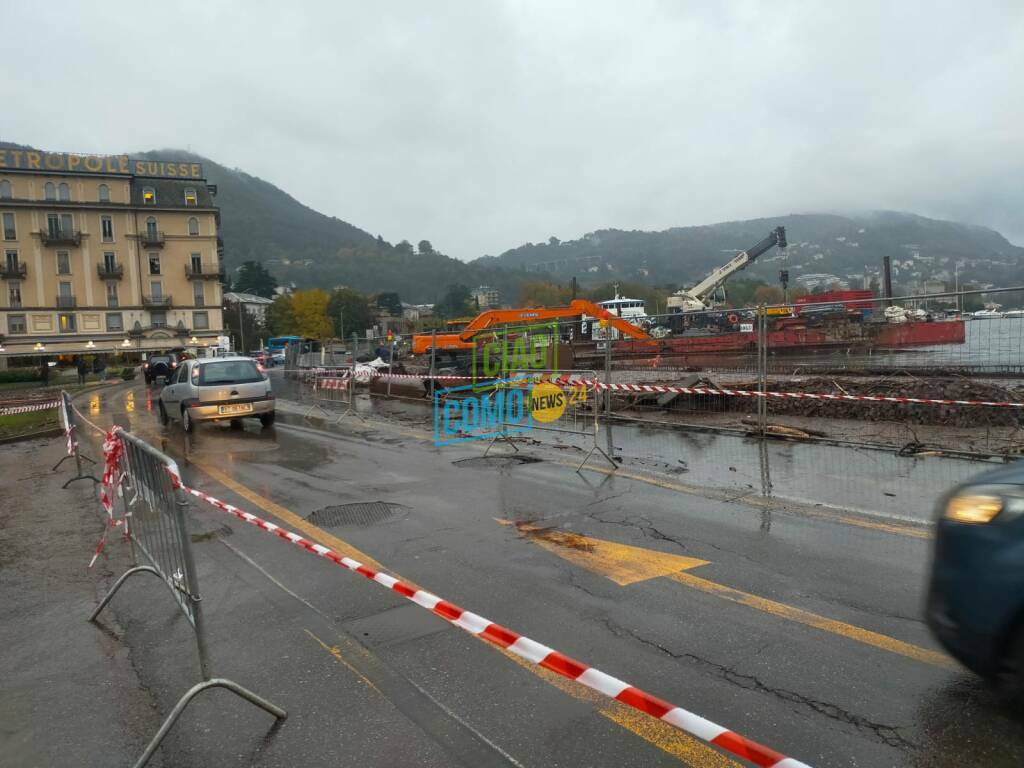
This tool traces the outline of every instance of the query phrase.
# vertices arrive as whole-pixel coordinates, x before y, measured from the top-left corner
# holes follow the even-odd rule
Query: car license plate
[[[252,412],[252,403],[243,403],[241,404],[232,404],[219,406],[219,415],[231,415]]]

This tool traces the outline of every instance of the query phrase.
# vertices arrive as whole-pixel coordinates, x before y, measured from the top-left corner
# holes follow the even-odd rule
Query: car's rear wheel
[[[195,428],[194,420],[188,407],[182,407],[182,424],[183,430],[187,433],[193,433]]]
[[[271,411],[271,412],[263,414],[259,416],[260,421],[263,427],[268,427],[274,424],[276,416],[276,411]]]
[[[164,426],[168,425],[169,421],[169,417],[167,413],[166,409],[162,401],[159,401],[158,410],[159,419],[160,423]]]

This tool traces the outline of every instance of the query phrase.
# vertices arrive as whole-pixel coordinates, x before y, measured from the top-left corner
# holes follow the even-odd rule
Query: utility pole
[[[244,320],[243,316],[244,310],[240,299],[237,304],[238,308],[239,322],[240,349],[237,353],[241,354],[245,354],[244,331]]]
[[[343,308],[339,308],[339,337],[344,344],[345,338],[344,329],[343,312]]]

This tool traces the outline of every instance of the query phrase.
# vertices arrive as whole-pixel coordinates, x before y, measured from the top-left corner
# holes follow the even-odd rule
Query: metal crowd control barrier
[[[194,630],[203,681],[190,688],[178,701],[134,766],[140,768],[146,764],[192,699],[208,688],[225,688],[281,720],[288,716],[284,710],[231,680],[211,676],[196,569],[191,549],[185,514],[188,503],[183,490],[176,486],[174,478],[179,477],[176,462],[130,433],[117,431],[123,450],[123,495],[125,531],[132,548],[132,566],[121,575],[88,619],[93,622],[128,578],[137,573],[148,572],[160,579],[169,589],[174,599]],[[135,564],[140,553],[144,564]]]
[[[544,421],[538,418],[535,411],[531,429],[535,431],[547,431],[580,436],[589,441],[588,451],[577,469],[581,470],[595,453],[600,453],[614,468],[618,466],[609,453],[598,445],[601,403],[597,387],[598,375],[595,370],[525,370],[510,372],[507,376],[512,387],[517,379],[521,379],[524,386],[533,386],[546,382],[551,383],[564,393],[564,408],[558,417],[550,421]],[[500,439],[516,447],[507,435],[501,434],[494,438],[485,453]]]
[[[71,483],[80,480],[90,480],[97,485],[101,481],[90,474],[83,474],[82,459],[94,465],[96,461],[81,453],[78,437],[75,415],[69,394],[62,390],[60,396],[58,407],[62,425],[67,441],[67,454],[54,465],[51,471],[56,471],[66,460],[74,458],[76,466],[76,475],[65,482],[62,487],[66,489]]]
[[[318,411],[333,423],[338,423],[345,417],[351,415],[363,419],[354,409],[354,392],[356,380],[354,368],[342,368],[338,369],[311,369],[308,373],[307,385],[309,386],[313,403],[303,417],[308,418]],[[333,409],[327,409],[332,405],[343,407],[340,412]]]

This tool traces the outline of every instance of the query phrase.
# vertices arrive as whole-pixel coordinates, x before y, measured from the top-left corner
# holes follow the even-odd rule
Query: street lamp
[[[88,340],[85,346],[87,350],[88,349],[91,350],[96,348],[96,346],[92,340]]]
[[[130,340],[126,337],[122,342],[121,346],[125,348],[129,347],[130,345]]]
[[[45,346],[42,342],[38,342],[34,345],[33,349],[38,352],[45,351]]]

